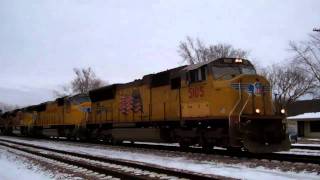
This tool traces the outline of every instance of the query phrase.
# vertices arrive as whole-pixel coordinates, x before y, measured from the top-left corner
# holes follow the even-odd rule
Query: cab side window
[[[189,71],[190,83],[203,81],[207,79],[207,66],[202,66],[202,67]]]

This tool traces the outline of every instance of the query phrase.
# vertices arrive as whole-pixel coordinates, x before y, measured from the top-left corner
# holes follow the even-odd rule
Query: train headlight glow
[[[285,114],[286,113],[285,109],[281,109],[280,113],[281,111],[281,114]]]
[[[243,62],[242,59],[235,59],[235,63],[242,63]]]
[[[257,114],[260,114],[260,109],[257,108],[255,111]]]

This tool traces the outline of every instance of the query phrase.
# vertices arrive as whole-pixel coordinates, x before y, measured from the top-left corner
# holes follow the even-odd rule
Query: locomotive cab
[[[270,84],[263,76],[257,75],[255,68],[248,60],[233,58],[228,59],[221,59],[213,62],[211,68],[214,84],[218,84],[223,82],[223,85],[230,89],[230,97],[225,100],[229,107],[228,114],[228,123],[229,145],[235,147],[243,147],[247,149],[251,152],[271,152],[289,149],[290,144],[286,134],[286,127],[283,121],[285,115],[276,112],[273,106],[271,90]]]

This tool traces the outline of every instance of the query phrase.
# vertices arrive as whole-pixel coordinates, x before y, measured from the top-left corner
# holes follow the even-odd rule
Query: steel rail
[[[279,153],[270,153],[256,154],[244,151],[231,151],[218,149],[214,149],[210,150],[199,148],[189,148],[183,149],[177,146],[154,145],[146,144],[140,144],[124,143],[120,145],[117,146],[124,147],[139,148],[141,149],[164,150],[172,152],[182,152],[200,154],[209,154],[226,156],[242,158],[255,159],[260,159],[272,160],[285,161],[295,163],[309,163],[316,164],[320,165],[320,154],[319,156],[311,155],[291,154]],[[100,143],[94,142],[96,143],[86,143],[89,144],[102,144]],[[293,149],[296,146],[292,146]],[[303,149],[299,147],[296,148],[298,148]],[[0,140],[2,140],[1,137]],[[74,141],[69,141],[72,142]]]
[[[174,176],[179,178],[192,179],[201,179],[205,180],[210,179],[233,179],[235,178],[223,177],[225,176],[211,175],[201,174],[182,170],[172,169],[157,166],[153,166],[149,164],[122,160],[103,157],[99,157],[86,154],[83,154],[67,151],[55,149],[34,145],[26,143],[12,141],[10,140],[0,139],[0,145],[10,147],[6,144],[2,142],[4,142],[22,146],[27,147],[64,154],[87,159],[92,160],[113,164],[135,168],[153,172],[161,174],[165,174],[169,176]],[[147,177],[138,177],[134,175],[121,172],[117,171],[116,172],[100,167],[91,167],[87,164],[76,162],[70,162],[66,159],[56,158],[58,157],[53,157],[49,154],[44,154],[35,152],[27,149],[16,147],[11,147],[22,151],[52,159],[81,167],[97,172],[118,177],[122,179],[152,179]]]
[[[291,148],[294,149],[300,149],[315,150],[320,150],[320,146],[315,146],[301,145],[291,145]]]

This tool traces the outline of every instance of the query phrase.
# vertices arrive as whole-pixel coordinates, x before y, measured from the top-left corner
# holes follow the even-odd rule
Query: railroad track
[[[103,175],[110,176],[122,179],[164,179],[234,179],[227,177],[221,176],[200,174],[187,171],[166,168],[143,163],[139,163],[131,161],[127,161],[102,157],[91,156],[91,155],[59,150],[20,142],[16,142],[11,140],[0,139],[0,145],[17,150],[32,154],[38,156],[54,160],[74,166],[92,171],[97,174]]]
[[[181,148],[173,146],[150,145],[143,144],[126,144],[125,146],[133,147],[142,148],[154,149],[159,150],[159,149],[171,151],[179,151],[195,153],[199,153],[212,154],[226,156],[241,158],[270,160],[285,161],[295,163],[311,163],[320,165],[320,156],[304,155],[296,154],[276,153],[272,153],[256,154],[244,151],[230,151],[218,149],[209,150],[205,150],[205,151],[201,148],[193,148],[185,149],[181,150]]]
[[[277,153],[255,154],[243,151],[230,151],[218,149],[206,150],[201,149],[203,148],[193,148],[181,149],[180,147],[176,146],[155,145],[149,144],[123,143],[125,144],[118,145],[121,146],[130,147],[142,149],[162,150],[174,152],[182,152],[200,154],[210,154],[240,158],[256,159],[263,160],[270,160],[285,161],[295,163],[309,163],[316,164],[320,165],[320,156],[304,155],[293,154]],[[101,144],[101,142],[96,142],[93,144]],[[62,140],[65,141],[70,141],[68,140]]]

